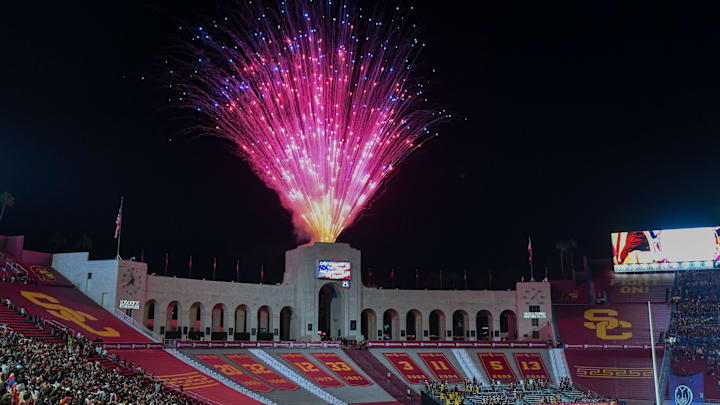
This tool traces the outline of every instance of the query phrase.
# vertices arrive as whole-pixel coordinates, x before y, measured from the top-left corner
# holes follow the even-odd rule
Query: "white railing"
[[[53,326],[58,329],[64,330],[65,332],[69,334],[73,337],[77,337],[77,334],[74,329],[73,329],[62,324],[57,321],[53,320],[46,320],[45,322],[52,325]]]
[[[271,356],[261,349],[248,349],[248,351],[285,376],[308,391],[317,396],[325,401],[335,405],[348,405],[339,399],[303,378]]]
[[[161,338],[151,331],[146,328],[141,324],[134,319],[118,309],[115,309],[115,316],[140,333],[143,334],[158,344],[162,342]]]
[[[20,263],[17,263],[7,258],[4,254],[0,253],[0,257],[6,264],[8,266],[17,272],[19,272],[24,273],[25,277],[29,279],[29,274],[28,270],[23,267]]]
[[[564,353],[564,349],[558,348],[549,348],[549,353],[551,360],[551,365],[553,369],[553,373],[555,378],[555,383],[559,384],[562,377],[571,378],[568,367],[565,357]]]
[[[278,405],[278,404],[251,391],[221,374],[188,356],[175,349],[165,349],[165,351],[169,353],[181,361],[202,373],[210,376],[228,387],[237,391],[262,403],[269,405]]]
[[[451,349],[452,352],[466,375],[471,378],[475,378],[476,380],[484,383],[488,383],[488,380],[483,376],[475,365],[469,357],[468,352],[464,349]]]

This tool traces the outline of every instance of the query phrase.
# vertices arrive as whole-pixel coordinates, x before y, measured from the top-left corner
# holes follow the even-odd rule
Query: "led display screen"
[[[611,233],[613,256],[614,272],[674,271],[679,270],[710,269],[720,267],[720,244],[718,239],[720,227],[694,228],[622,232]]]
[[[317,278],[322,279],[345,280],[350,280],[351,276],[351,263],[349,262],[322,260],[318,262]]]

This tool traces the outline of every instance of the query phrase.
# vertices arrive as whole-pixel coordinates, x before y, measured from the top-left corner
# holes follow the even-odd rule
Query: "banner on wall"
[[[102,347],[106,349],[117,350],[124,350],[147,349],[162,349],[163,347],[162,343],[103,343]]]
[[[608,401],[610,402],[603,402],[583,403],[573,403],[573,405],[617,405],[617,402],[613,401]],[[558,405],[556,404],[539,404],[542,405]]]
[[[204,341],[182,340],[178,340],[174,346],[179,349],[191,349],[195,348],[199,349],[218,348],[340,348],[340,342],[307,342],[263,341]]]
[[[398,348],[547,348],[547,343],[539,341],[505,342],[475,341],[368,341],[368,347],[375,347]]]
[[[669,375],[669,394],[672,404],[680,405],[704,404],[704,387],[703,374],[699,373],[691,376],[676,376],[671,373]]]

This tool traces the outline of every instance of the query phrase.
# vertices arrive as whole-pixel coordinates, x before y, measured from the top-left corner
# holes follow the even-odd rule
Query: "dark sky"
[[[546,266],[558,277],[557,241],[575,237],[581,253],[593,257],[611,257],[608,233],[613,230],[718,225],[720,190],[716,181],[720,148],[720,34],[718,10],[683,5],[681,9],[575,2],[551,5],[535,2],[445,1],[415,3],[414,18],[427,45],[419,61],[421,73],[437,69],[431,76],[430,100],[454,112],[456,119],[439,127],[440,134],[402,165],[369,210],[339,238],[362,250],[364,271],[371,266],[375,279],[388,281],[391,267],[397,269],[399,285],[414,286],[414,269],[418,267],[427,286],[437,286],[438,270],[445,269],[445,287],[452,286],[453,271],[459,287],[466,268],[471,286],[485,289],[488,270],[503,287],[527,273],[527,234],[533,234],[537,270]],[[60,232],[68,242],[59,249],[67,252],[84,233],[93,240],[93,258],[114,256],[114,222],[121,194],[126,196],[122,255],[139,257],[142,248],[152,271],[162,273],[165,251],[170,253],[170,274],[186,274],[187,255],[193,254],[194,273],[209,275],[213,256],[218,256],[218,278],[233,278],[235,259],[241,259],[242,281],[257,281],[260,263],[265,265],[266,282],[280,282],[285,250],[297,245],[289,218],[276,196],[216,139],[184,137],[178,132],[188,125],[185,115],[169,107],[160,65],[180,38],[177,29],[180,24],[202,24],[229,5],[200,1],[183,3],[172,0],[149,4],[138,2],[25,2],[4,8],[0,16],[0,191],[9,190],[17,200],[0,224],[0,234],[26,234],[28,249],[53,250],[53,235]]]

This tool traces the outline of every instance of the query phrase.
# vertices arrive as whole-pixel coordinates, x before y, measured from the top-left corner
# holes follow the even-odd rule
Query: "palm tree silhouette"
[[[556,243],[556,248],[559,252],[560,256],[560,265],[561,269],[562,277],[565,278],[565,258],[567,254],[569,247],[569,242],[560,241]]]
[[[574,274],[575,269],[574,266],[574,262],[575,250],[577,249],[578,245],[576,240],[572,237],[567,241],[567,242],[569,253],[570,261],[570,265],[571,277],[573,273]]]
[[[75,248],[82,251],[88,251],[92,250],[93,244],[92,240],[88,235],[84,234],[78,239],[78,240],[75,244]]]
[[[2,204],[2,208],[0,210],[0,220],[2,220],[6,207],[13,207],[15,202],[15,199],[13,195],[6,191],[1,194],[0,195],[0,204]]]
[[[53,247],[53,249],[56,253],[60,248],[64,247],[67,242],[67,238],[62,234],[56,231],[50,239],[50,243]]]

